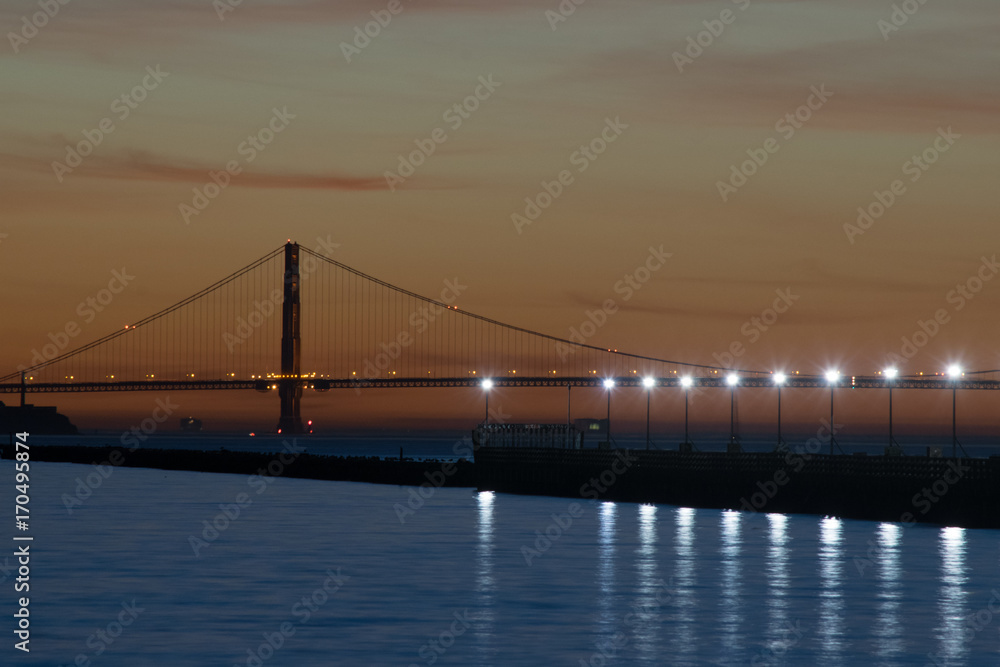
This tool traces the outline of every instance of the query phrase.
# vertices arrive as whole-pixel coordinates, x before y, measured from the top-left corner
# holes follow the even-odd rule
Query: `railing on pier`
[[[480,424],[473,433],[475,446],[500,447],[526,447],[565,449],[583,449],[584,434],[573,425],[567,424]]]

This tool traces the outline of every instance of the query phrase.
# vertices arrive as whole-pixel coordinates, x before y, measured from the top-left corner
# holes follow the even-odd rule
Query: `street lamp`
[[[829,370],[825,373],[825,377],[830,386],[830,454],[833,455],[835,442],[834,435],[834,389],[840,378],[840,373],[836,370]]]
[[[739,375],[732,373],[727,376],[726,380],[731,390],[731,424],[730,445],[734,445],[736,441],[735,430],[735,389],[739,382]]]
[[[643,380],[643,385],[647,391],[647,407],[646,440],[646,449],[650,450],[650,404],[651,390],[655,385],[655,380],[651,377],[645,377]]]
[[[954,459],[957,455],[957,414],[956,410],[957,404],[957,383],[962,375],[962,368],[956,364],[952,364],[947,369],[947,373],[952,382],[953,396],[953,441],[952,456]]]
[[[491,379],[487,378],[481,382],[481,386],[484,391],[485,399],[485,423],[489,425],[489,390],[493,387],[493,383]]]
[[[603,384],[607,392],[607,438],[608,446],[610,447],[611,438],[610,423],[611,392],[611,389],[616,385],[613,379],[608,378],[604,380]]]
[[[780,372],[774,374],[774,382],[777,388],[778,401],[777,406],[777,430],[778,440],[777,444],[779,448],[784,444],[781,433],[781,389],[787,378],[785,374]]]
[[[689,419],[688,396],[688,389],[690,389],[693,384],[693,379],[689,376],[683,376],[680,381],[681,385],[684,390],[685,404],[685,434],[684,443],[689,445]]]
[[[892,393],[894,381],[898,375],[898,369],[890,367],[883,370],[883,375],[886,379],[889,391],[889,445],[890,447],[895,444],[893,436],[893,412]]]

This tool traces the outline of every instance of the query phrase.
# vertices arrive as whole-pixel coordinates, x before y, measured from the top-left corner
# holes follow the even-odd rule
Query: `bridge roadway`
[[[39,393],[62,393],[136,391],[211,390],[256,390],[264,392],[275,390],[280,384],[296,380],[274,378],[266,380],[219,379],[215,380],[161,380],[102,382],[49,383],[36,382],[0,384],[0,394]],[[434,378],[430,377],[394,378],[358,379],[354,378],[334,379],[300,378],[303,388],[319,391],[334,389],[437,387],[479,387],[484,379],[479,377]],[[887,389],[890,385],[896,389],[924,389],[999,390],[999,380],[967,379],[954,381],[942,376],[920,377],[902,377],[889,381],[877,376],[846,376],[832,386],[839,388]],[[605,378],[601,376],[579,377],[558,377],[554,376],[528,377],[499,376],[490,378],[494,387],[604,387]],[[828,388],[832,385],[822,376],[789,375],[782,388]],[[756,376],[741,375],[738,387],[776,388],[772,376],[761,374]],[[693,388],[729,388],[726,378],[721,375],[706,377],[693,377]],[[642,375],[614,377],[615,387],[633,387],[644,389]],[[655,377],[656,387],[681,388],[681,376]]]

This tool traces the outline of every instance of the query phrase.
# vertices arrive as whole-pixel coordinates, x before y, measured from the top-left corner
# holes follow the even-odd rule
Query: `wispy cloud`
[[[173,160],[141,151],[126,151],[110,156],[90,156],[84,165],[77,169],[69,178],[92,178],[170,183],[203,184],[209,180],[209,171],[219,171],[220,165],[197,164]],[[246,169],[232,178],[231,185],[236,187],[360,191],[377,190],[387,190],[386,181],[381,175],[358,176],[338,173],[291,173]],[[0,153],[0,166],[52,174],[52,164],[41,159],[14,155],[8,153]]]

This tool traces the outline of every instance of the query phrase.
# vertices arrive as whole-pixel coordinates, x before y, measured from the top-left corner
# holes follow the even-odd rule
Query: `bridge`
[[[401,387],[668,387],[691,388],[778,387],[779,413],[781,388],[831,388],[843,387],[889,389],[897,388],[951,390],[989,390],[1000,389],[995,371],[961,371],[932,376],[901,376],[892,371],[871,375],[808,375],[722,367],[629,353],[530,330],[459,309],[454,303],[461,286],[447,283],[439,298],[429,298],[384,282],[291,241],[217,282],[167,308],[70,351],[62,352],[47,344],[32,364],[0,378],[0,393],[19,394],[24,406],[27,393],[192,390],[252,390],[277,393],[280,404],[278,430],[291,433],[303,432],[300,409],[303,391]]]

